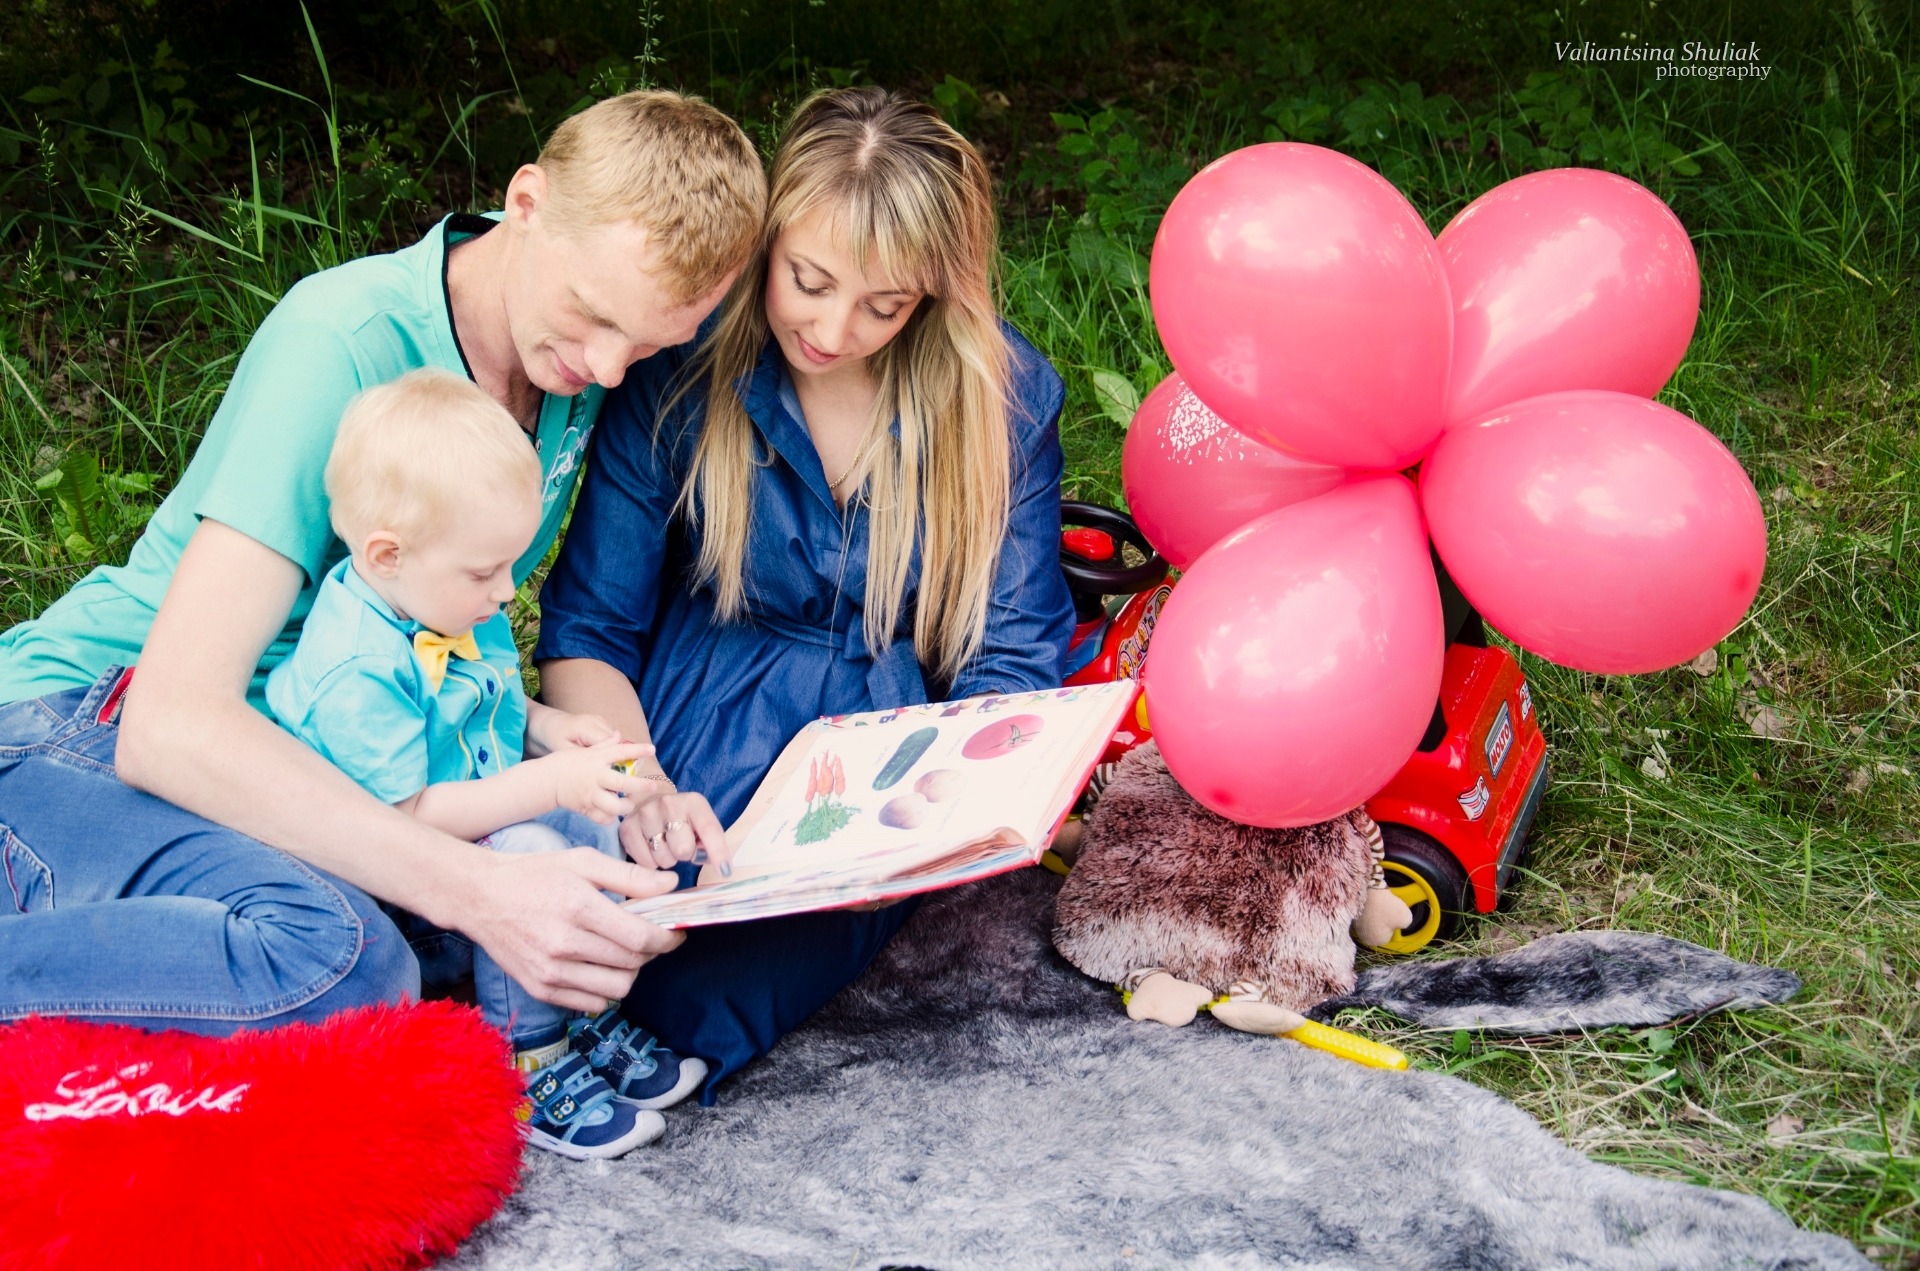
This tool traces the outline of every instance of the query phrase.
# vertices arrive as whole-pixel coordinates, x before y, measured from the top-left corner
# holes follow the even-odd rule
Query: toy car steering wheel
[[[1075,594],[1124,595],[1140,593],[1164,581],[1170,565],[1155,549],[1128,514],[1102,505],[1062,500],[1062,526],[1078,526],[1100,531],[1119,543],[1132,545],[1146,558],[1136,565],[1125,565],[1117,546],[1108,560],[1093,560],[1063,543],[1059,564]]]

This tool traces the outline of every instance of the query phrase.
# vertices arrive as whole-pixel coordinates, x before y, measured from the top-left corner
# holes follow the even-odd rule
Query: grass
[[[1663,396],[1726,439],[1753,475],[1769,512],[1770,570],[1752,614],[1720,647],[1713,671],[1601,680],[1526,658],[1560,773],[1541,819],[1533,871],[1516,907],[1472,942],[1490,948],[1542,930],[1616,926],[1658,931],[1799,971],[1807,985],[1783,1010],[1699,1020],[1671,1029],[1510,1043],[1402,1038],[1427,1063],[1472,1067],[1473,1078],[1512,1098],[1582,1151],[1635,1168],[1762,1195],[1804,1223],[1848,1236],[1888,1265],[1920,1266],[1920,852],[1915,780],[1920,584],[1908,541],[1919,478],[1912,201],[1916,190],[1910,83],[1879,80],[1884,97],[1820,101],[1825,119],[1719,121],[1721,181],[1676,201],[1699,235],[1705,277],[1702,320],[1689,357]],[[1881,148],[1860,145],[1862,131],[1891,116],[1898,126]]]
[[[1456,1072],[1513,1099],[1577,1149],[1636,1170],[1761,1195],[1803,1224],[1851,1238],[1887,1267],[1920,1267],[1920,541],[1920,250],[1913,35],[1865,3],[1797,8],[1767,29],[1773,76],[1760,84],[1659,83],[1626,69],[1465,59],[1416,86],[1413,65],[1319,34],[1228,46],[1197,8],[1115,65],[1063,84],[922,82],[983,143],[1006,176],[1006,311],[1068,378],[1063,434],[1076,495],[1121,503],[1114,375],[1142,393],[1169,369],[1152,327],[1141,267],[1160,211],[1186,174],[1230,146],[1276,136],[1334,144],[1389,173],[1438,227],[1475,194],[1521,171],[1572,161],[1605,166],[1651,184],[1695,233],[1703,270],[1703,314],[1688,358],[1662,396],[1725,439],[1753,476],[1769,515],[1770,568],[1754,610],[1704,667],[1631,678],[1589,677],[1525,656],[1557,771],[1517,903],[1444,953],[1504,948],[1546,931],[1609,926],[1656,931],[1798,971],[1807,987],[1788,1007],[1580,1037],[1513,1040],[1423,1034],[1383,1017],[1366,1025],[1426,1066]],[[406,107],[313,76],[310,98],[254,111],[198,151],[178,94],[160,118],[115,112],[131,81],[183,74],[155,58],[114,75],[105,105],[12,101],[0,115],[0,225],[0,623],[28,618],[97,561],[123,558],[146,509],[185,463],[252,327],[295,277],[405,237],[434,209],[484,200],[499,179],[482,161],[492,123],[530,131],[506,102],[529,100],[540,77],[462,82],[454,100]],[[806,83],[854,75],[791,60],[716,88],[765,135],[772,110]],[[1718,39],[1728,19],[1690,11],[1685,38]],[[1541,10],[1536,52],[1572,32],[1557,11]],[[579,95],[577,79],[552,88],[556,103]]]

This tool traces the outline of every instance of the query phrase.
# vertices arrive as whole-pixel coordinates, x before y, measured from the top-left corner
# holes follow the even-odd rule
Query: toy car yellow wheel
[[[1385,849],[1384,872],[1389,889],[1410,907],[1413,919],[1383,946],[1391,953],[1411,953],[1455,934],[1466,911],[1467,877],[1456,859],[1436,839],[1404,826],[1388,823],[1381,826]]]

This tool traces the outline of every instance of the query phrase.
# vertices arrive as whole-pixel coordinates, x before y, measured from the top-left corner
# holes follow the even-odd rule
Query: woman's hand
[[[642,865],[669,868],[677,862],[698,860],[703,852],[726,872],[732,859],[721,825],[703,795],[679,792],[657,762],[647,761],[634,766],[631,796],[635,801],[621,825],[621,840],[628,857]],[[591,658],[553,659],[541,663],[543,693],[558,702],[604,713],[574,718],[606,719],[626,737],[648,737],[646,720],[632,682],[616,668]],[[558,712],[557,708],[543,705],[543,709]]]
[[[720,863],[725,873],[733,856],[722,827],[703,794],[674,791],[670,785],[648,781],[660,792],[636,805],[621,823],[621,839],[624,849],[635,862],[662,869],[671,868],[675,863],[695,860],[703,850],[707,858]]]

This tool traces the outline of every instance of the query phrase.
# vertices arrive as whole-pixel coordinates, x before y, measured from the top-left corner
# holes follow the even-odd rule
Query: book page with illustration
[[[722,879],[713,864],[703,870],[698,887],[634,903],[628,907],[666,926],[690,926],[885,899],[944,887],[1037,860],[1137,693],[1131,680],[1113,683],[931,704],[816,720],[801,730],[776,762],[727,838],[735,850],[730,877]]]

